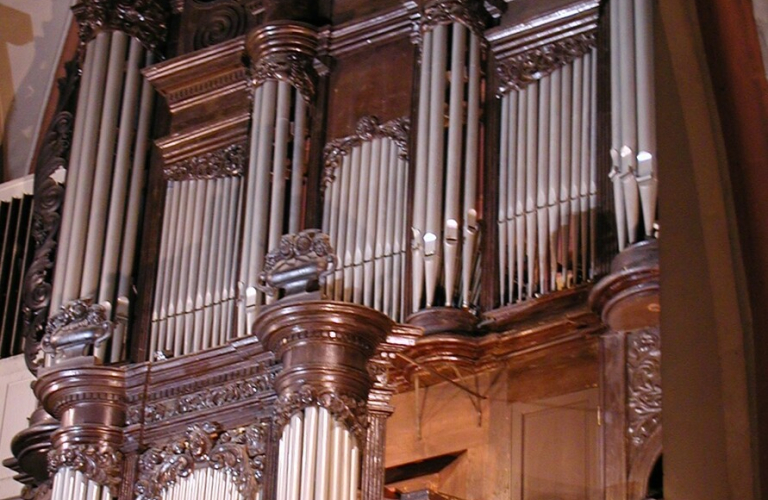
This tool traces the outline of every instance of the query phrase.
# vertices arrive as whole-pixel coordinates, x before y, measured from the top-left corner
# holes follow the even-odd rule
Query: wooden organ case
[[[323,2],[310,0],[81,0],[74,8],[81,43],[61,85],[59,104],[35,169],[35,252],[25,286],[25,350],[40,406],[13,444],[14,457],[5,463],[19,471],[26,498],[181,500],[191,499],[338,500],[394,498],[636,499],[661,497],[648,484],[661,455],[660,358],[651,2],[647,0],[400,0]],[[50,179],[60,167],[68,171],[64,187]]]

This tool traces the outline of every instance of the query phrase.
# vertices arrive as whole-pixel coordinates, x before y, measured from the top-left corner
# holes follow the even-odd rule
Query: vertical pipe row
[[[113,498],[107,488],[86,477],[82,472],[76,471],[69,467],[62,467],[54,474],[50,500],[110,500]]]
[[[513,91],[502,97],[501,110],[498,223],[499,227],[499,281],[503,305],[568,287],[592,278],[595,239],[594,226],[596,221],[593,212],[596,205],[595,153],[596,113],[594,52],[589,52],[582,57],[542,78],[519,91]]]

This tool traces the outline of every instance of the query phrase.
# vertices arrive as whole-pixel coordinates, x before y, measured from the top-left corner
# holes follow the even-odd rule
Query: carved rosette
[[[324,149],[324,165],[323,186],[327,188],[335,179],[337,169],[341,167],[344,156],[350,154],[352,149],[367,141],[377,138],[388,138],[395,142],[399,151],[398,157],[408,162],[408,142],[410,122],[408,118],[400,118],[381,124],[379,119],[375,116],[365,116],[358,121],[355,135],[335,140],[327,144]]]
[[[496,69],[499,80],[498,94],[501,95],[511,90],[519,91],[538,80],[550,74],[557,69],[568,64],[581,57],[595,47],[596,39],[594,32],[583,33],[529,50],[523,53],[499,62]]]
[[[64,198],[64,188],[50,176],[59,168],[67,168],[73,131],[74,119],[72,112],[75,108],[80,77],[80,69],[76,60],[66,64],[66,76],[58,81],[60,96],[56,112],[47,130],[36,162],[33,201],[33,221],[31,234],[35,243],[33,260],[25,273],[22,310],[24,317],[24,349],[26,365],[34,375],[41,364],[40,341],[45,331],[51,295],[51,287],[58,234],[61,222],[60,212]]]
[[[248,52],[252,62],[252,76],[254,88],[269,80],[280,80],[288,82],[297,89],[307,103],[313,103],[317,85],[318,74],[315,68],[315,59],[317,54],[318,34],[314,28],[308,25],[293,23],[275,23],[260,28],[249,34],[246,42]]]
[[[274,413],[274,431],[278,440],[283,429],[293,415],[313,405],[326,409],[334,419],[343,423],[356,437],[361,446],[366,442],[366,430],[368,423],[367,403],[354,396],[340,394],[327,388],[318,388],[305,384],[296,391],[288,390],[278,398]]]
[[[477,35],[482,37],[483,32],[490,23],[491,17],[484,8],[483,2],[475,0],[437,0],[427,5],[424,9],[422,25],[422,31],[427,31],[432,29],[437,25],[455,22],[459,22],[465,25]]]
[[[230,176],[234,177],[243,175],[247,155],[244,146],[240,144],[235,144],[227,147],[188,158],[165,167],[163,172],[166,180],[173,181],[198,180],[206,180],[226,177]]]
[[[122,453],[113,445],[105,443],[97,444],[70,444],[60,449],[52,449],[48,455],[48,464],[49,470],[52,476],[61,468],[66,467],[83,473],[85,477],[103,486],[108,487],[112,496],[117,496],[119,486],[122,480],[122,473],[124,457]]]
[[[633,452],[637,453],[644,445],[661,424],[661,409],[662,401],[661,378],[661,354],[659,329],[654,328],[628,333],[627,342],[627,380],[628,414],[627,433]]]
[[[164,42],[167,32],[167,25],[171,10],[168,0],[82,0],[72,9],[79,26],[79,36],[82,43],[86,43],[95,38],[98,33],[103,30],[122,31],[139,40],[144,46],[153,51]]]
[[[220,424],[208,422],[190,425],[183,438],[168,444],[160,449],[153,448],[145,452],[138,461],[139,475],[134,488],[137,500],[161,500],[163,491],[175,484],[181,479],[188,477],[196,470],[207,467],[226,472],[244,498],[254,498],[262,481],[265,464],[268,422],[261,421],[247,427],[224,431]]]

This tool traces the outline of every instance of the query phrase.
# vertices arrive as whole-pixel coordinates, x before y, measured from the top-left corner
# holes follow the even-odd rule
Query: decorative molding
[[[115,30],[124,32],[137,39],[150,50],[155,51],[165,40],[168,29],[167,23],[171,13],[171,7],[167,1],[147,0],[81,0],[73,8],[74,15],[79,25],[79,35],[82,43],[89,43],[101,30]]]
[[[267,254],[262,272],[259,278],[259,288],[270,296],[275,296],[278,289],[284,289],[286,296],[315,291],[324,284],[324,278],[335,271],[338,260],[331,245],[329,236],[316,229],[309,229],[295,235],[291,234],[282,236],[277,248]]]
[[[524,53],[499,62],[497,66],[497,75],[499,79],[498,93],[503,94],[511,90],[519,91],[538,80],[550,74],[557,69],[571,63],[576,59],[584,55],[596,46],[596,37],[594,32],[580,34],[532,49]]]
[[[661,342],[658,328],[651,328],[627,334],[627,399],[628,420],[627,435],[634,453],[640,450],[661,424],[662,391],[661,386]]]
[[[297,390],[288,390],[279,397],[275,405],[274,414],[274,430],[278,439],[282,433],[284,427],[290,420],[291,416],[313,405],[325,408],[338,421],[342,422],[356,437],[359,444],[365,443],[368,423],[367,402],[351,395],[341,394],[332,389],[325,387],[317,387],[307,384],[302,386]]]
[[[332,57],[337,58],[344,57],[362,50],[372,50],[376,47],[400,39],[406,39],[412,36],[414,31],[418,31],[419,11],[417,3],[412,0],[406,0],[387,12],[378,12],[371,16],[332,27],[328,35],[328,54]]]
[[[90,300],[77,300],[61,306],[59,312],[51,317],[46,326],[46,332],[42,339],[41,345],[44,352],[52,355],[55,364],[80,357],[92,355],[91,349],[96,347],[107,341],[112,336],[113,324],[108,318],[108,313],[102,305],[94,304]]]
[[[185,394],[169,395],[161,400],[145,404],[140,401],[130,406],[127,412],[127,425],[159,423],[177,416],[189,414],[207,409],[220,407],[230,404],[256,398],[273,390],[275,374],[272,370],[249,377]]]
[[[103,486],[108,487],[113,496],[117,495],[118,488],[122,480],[123,454],[114,446],[105,443],[95,444],[71,444],[61,449],[54,449],[49,452],[48,459],[49,470],[52,476],[61,468],[68,467],[83,473],[87,478]]]
[[[337,139],[326,144],[324,151],[324,167],[323,184],[326,188],[335,180],[336,170],[341,167],[344,156],[350,154],[353,148],[367,141],[377,138],[388,138],[395,142],[399,150],[399,158],[407,162],[409,158],[408,143],[410,123],[408,118],[400,118],[381,124],[379,118],[375,116],[364,116],[358,122],[355,135]]]
[[[489,26],[491,20],[491,16],[484,8],[482,2],[477,0],[437,0],[427,5],[424,9],[422,24],[422,30],[429,30],[438,25],[453,22],[458,22],[464,24],[476,34],[482,38],[484,30]]]
[[[233,144],[225,148],[190,157],[178,162],[166,166],[163,171],[166,180],[174,181],[195,180],[206,180],[231,176],[242,176],[247,158],[245,147],[240,144]]]
[[[308,104],[313,101],[316,90],[317,75],[312,58],[306,55],[298,53],[276,53],[265,56],[254,63],[253,68],[253,86],[258,87],[268,80],[285,80],[298,90]]]
[[[75,59],[65,65],[66,75],[58,81],[60,96],[56,112],[47,130],[36,162],[34,187],[32,237],[35,243],[33,260],[25,275],[22,311],[24,315],[24,350],[26,365],[34,375],[41,365],[42,357],[40,342],[45,330],[51,296],[53,273],[58,234],[60,229],[61,219],[60,211],[64,200],[64,188],[51,177],[58,168],[67,168],[71,145],[74,122],[73,111],[75,107],[80,79],[80,67]]]
[[[209,422],[194,424],[188,427],[184,437],[179,440],[169,443],[160,449],[152,448],[145,452],[138,461],[139,473],[134,490],[137,500],[161,500],[163,491],[175,484],[182,478],[189,477],[195,470],[206,467],[227,472],[244,498],[254,498],[262,482],[265,464],[267,442],[268,422],[261,421],[247,427],[224,431],[220,424]]]

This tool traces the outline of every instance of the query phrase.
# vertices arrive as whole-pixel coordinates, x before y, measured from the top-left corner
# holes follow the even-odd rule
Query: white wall
[[[27,427],[28,423],[27,419],[36,408],[36,400],[30,386],[33,379],[25,364],[23,354],[0,360],[0,423],[0,459],[8,458],[12,456],[10,448],[12,438],[19,432]],[[12,479],[15,474],[12,470],[0,466],[0,498],[7,498],[19,495],[22,485]]]
[[[60,54],[70,21],[69,1],[63,0],[0,0],[0,137],[3,171],[0,175],[0,182],[28,174],[43,114],[48,100]]]

